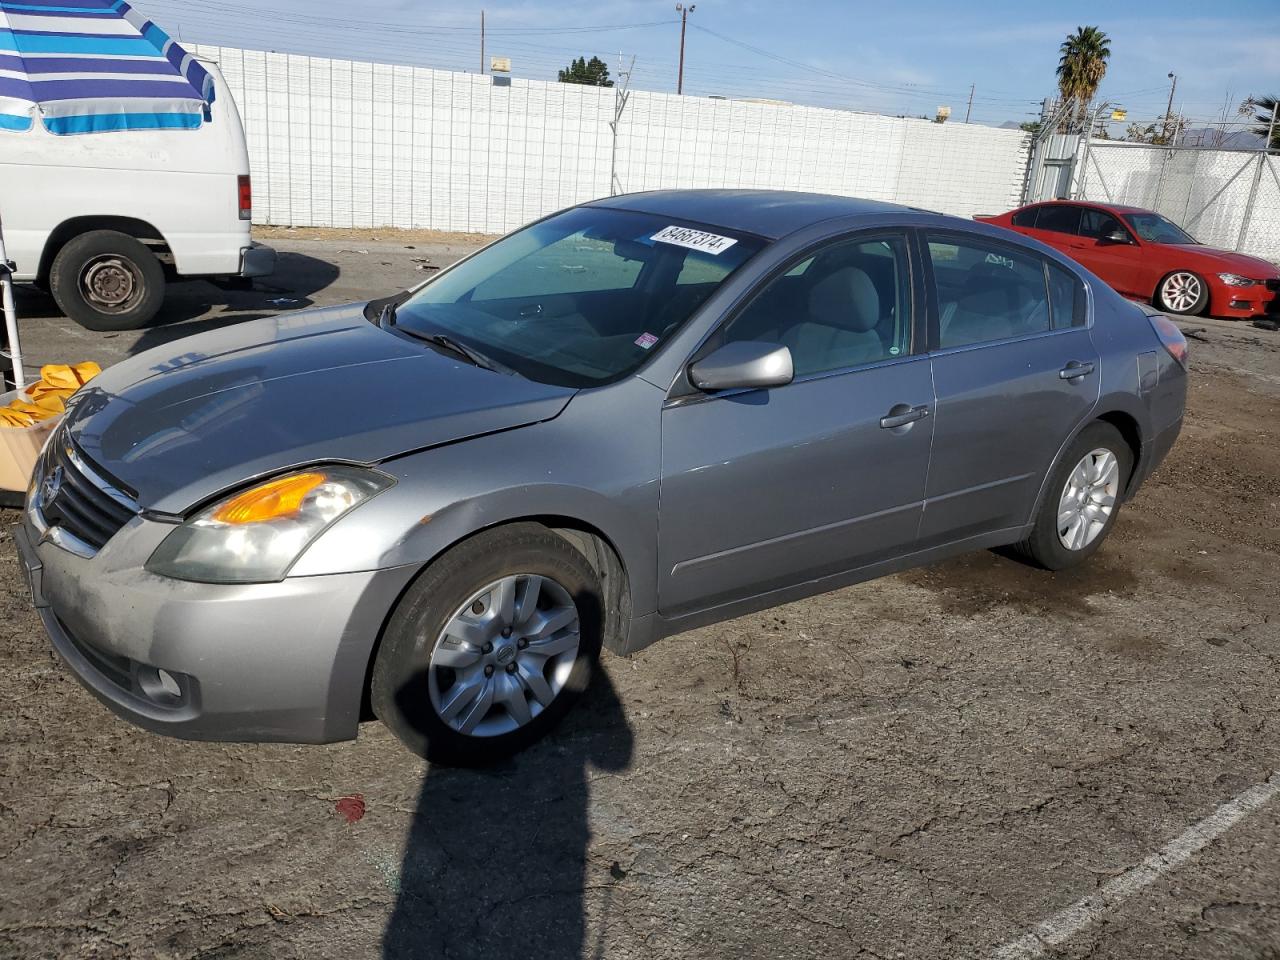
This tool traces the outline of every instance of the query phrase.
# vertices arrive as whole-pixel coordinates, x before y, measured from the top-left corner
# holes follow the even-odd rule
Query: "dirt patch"
[[[497,235],[434,230],[393,228],[389,227],[371,228],[294,227],[270,225],[254,226],[252,232],[256,240],[341,240],[430,245],[467,245],[473,248],[496,239]]]

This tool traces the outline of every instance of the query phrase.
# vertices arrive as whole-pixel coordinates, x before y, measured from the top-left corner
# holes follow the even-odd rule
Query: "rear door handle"
[[[1066,366],[1059,371],[1059,375],[1060,379],[1070,381],[1079,379],[1092,373],[1096,365],[1092,362],[1081,362],[1072,360]]]
[[[895,404],[887,414],[880,419],[880,428],[891,429],[906,426],[924,418],[930,414],[928,405],[912,406],[905,404]]]

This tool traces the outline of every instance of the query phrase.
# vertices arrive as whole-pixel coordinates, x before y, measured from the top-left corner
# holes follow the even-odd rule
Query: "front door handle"
[[[895,404],[887,414],[880,419],[880,427],[886,429],[893,429],[909,425],[928,416],[930,408],[926,405],[912,406],[905,404]]]
[[[1095,365],[1093,362],[1082,362],[1073,360],[1060,370],[1059,375],[1060,379],[1071,381],[1079,379],[1090,374],[1094,371]]]

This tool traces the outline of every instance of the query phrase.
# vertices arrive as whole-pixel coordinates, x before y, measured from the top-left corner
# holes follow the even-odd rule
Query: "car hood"
[[[1164,245],[1192,254],[1214,272],[1235,273],[1254,279],[1265,279],[1280,276],[1280,269],[1277,265],[1262,258],[1200,245]]]
[[[144,509],[179,514],[210,496],[260,476],[319,461],[344,461],[373,464],[407,452],[554,418],[576,391],[479,368],[368,323],[359,304],[263,318],[184,339],[146,352],[106,370],[75,395],[66,420],[72,439],[92,462],[133,492]]]

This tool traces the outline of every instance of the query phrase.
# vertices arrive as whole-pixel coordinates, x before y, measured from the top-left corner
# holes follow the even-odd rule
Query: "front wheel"
[[[374,664],[370,693],[374,713],[413,751],[431,760],[461,765],[481,765],[515,752],[542,736],[564,715],[587,686],[601,646],[602,594],[599,578],[584,556],[563,538],[539,524],[517,524],[480,533],[434,561],[410,587],[392,614]]]
[[[1061,570],[1083,563],[1099,548],[1113,526],[1133,464],[1133,454],[1119,431],[1108,423],[1096,422],[1084,429],[1068,449],[1053,472],[1030,536],[1017,546],[1018,553],[1048,570]]]
[[[165,284],[163,268],[152,252],[135,238],[113,230],[95,230],[74,237],[60,249],[52,264],[49,279],[51,293],[64,313],[85,328],[96,331],[120,331],[140,328],[153,319],[161,306]]]
[[[1155,304],[1158,308],[1167,312],[1182,315],[1197,315],[1204,311],[1208,304],[1210,293],[1208,285],[1202,277],[1192,271],[1175,271],[1165,276],[1157,287]]]

